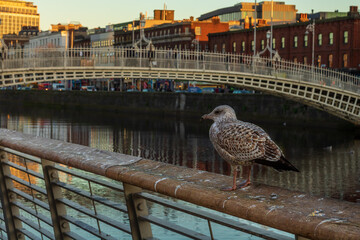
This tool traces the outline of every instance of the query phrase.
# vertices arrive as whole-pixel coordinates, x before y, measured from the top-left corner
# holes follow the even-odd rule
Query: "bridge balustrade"
[[[59,49],[39,48],[41,49],[13,49],[2,53],[2,71],[7,71],[13,69],[61,68],[82,67],[116,67],[127,68],[125,67],[160,69],[187,69],[219,72],[219,74],[225,72],[240,72],[272,77],[279,78],[286,78],[298,81],[317,83],[353,92],[359,93],[359,77],[325,68],[314,67],[307,65],[281,60],[275,60],[238,54],[227,54],[206,52],[167,50],[155,50],[151,51],[143,49],[121,48]]]

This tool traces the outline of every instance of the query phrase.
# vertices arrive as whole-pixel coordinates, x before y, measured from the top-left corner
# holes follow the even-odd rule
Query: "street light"
[[[315,22],[313,18],[313,22],[311,24],[307,25],[305,34],[309,35],[309,32],[312,32],[312,67],[314,67],[314,55],[315,39]]]

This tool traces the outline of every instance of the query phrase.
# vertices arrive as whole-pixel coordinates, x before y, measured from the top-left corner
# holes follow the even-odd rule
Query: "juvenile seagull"
[[[214,147],[221,157],[230,164],[233,170],[233,186],[229,188],[225,188],[220,190],[229,191],[236,190],[236,188],[243,188],[251,184],[250,178],[251,170],[253,163],[263,164],[274,168],[279,171],[293,171],[300,172],[290,162],[286,160],[280,148],[272,141],[270,137],[263,129],[256,125],[251,123],[241,121],[237,119],[235,112],[230,106],[222,105],[215,108],[211,113],[203,115],[201,119],[209,119],[214,121],[209,130],[209,137]],[[238,166],[242,166],[244,170],[248,171],[246,180],[237,186],[236,184],[237,168]]]

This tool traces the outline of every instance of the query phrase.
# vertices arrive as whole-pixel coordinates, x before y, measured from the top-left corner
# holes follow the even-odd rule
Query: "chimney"
[[[350,16],[354,17],[359,16],[358,7],[356,6],[350,6],[350,11],[348,12],[348,16]]]

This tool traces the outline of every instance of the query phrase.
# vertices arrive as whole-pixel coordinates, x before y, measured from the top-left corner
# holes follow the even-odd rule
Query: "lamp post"
[[[267,47],[269,50],[270,54],[272,53],[271,44],[271,39],[270,41],[271,36],[271,32],[269,29],[266,33],[267,43]],[[271,55],[270,56],[271,59]]]
[[[253,54],[255,57],[256,53],[256,37],[257,25],[256,27],[257,23],[257,1],[255,0],[254,11],[254,54]]]
[[[314,55],[315,39],[315,23],[314,18],[312,22],[312,23],[308,25],[307,25],[305,34],[309,34],[309,32],[312,32],[312,69],[314,66]]]
[[[271,50],[272,50],[273,33],[273,0],[271,2],[271,30],[270,41],[271,43],[270,42]],[[270,51],[270,59],[272,59],[272,51]]]

